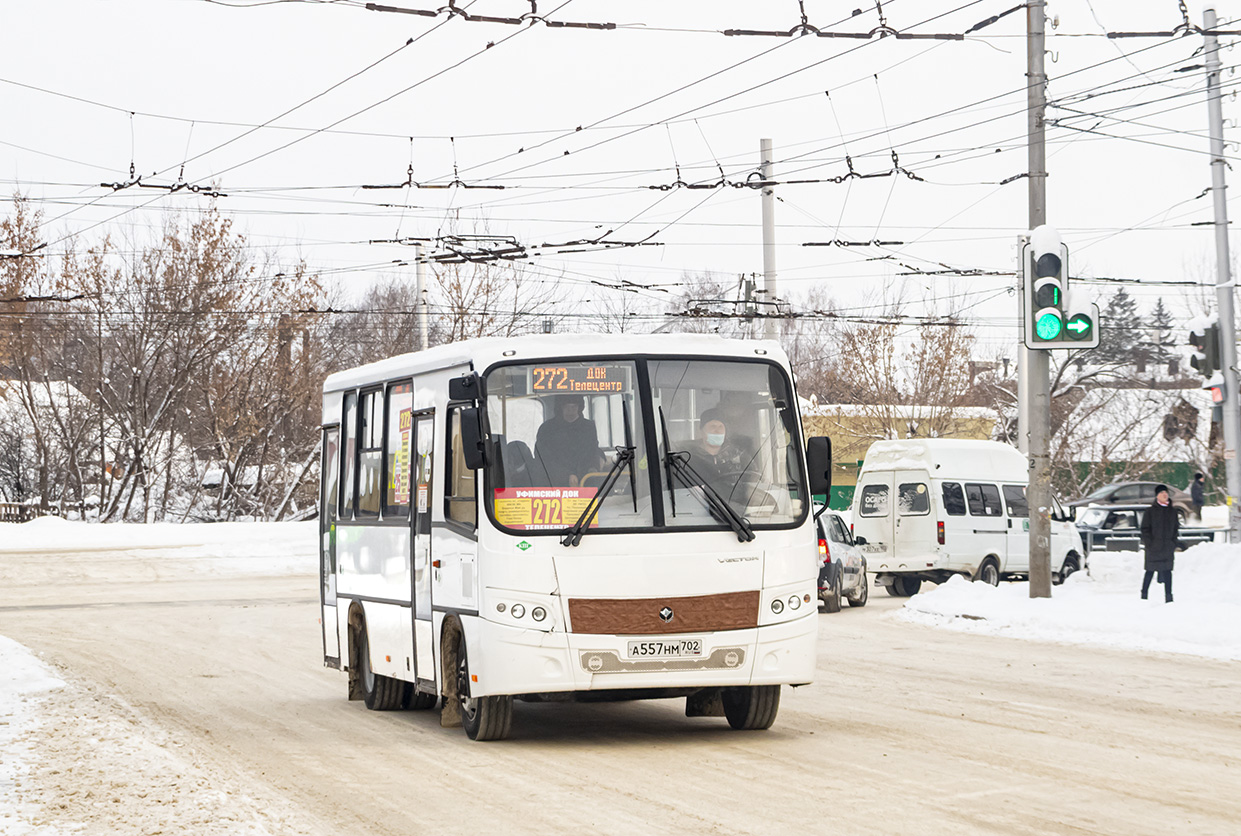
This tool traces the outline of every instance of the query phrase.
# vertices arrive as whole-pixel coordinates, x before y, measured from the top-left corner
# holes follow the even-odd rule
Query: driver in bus
[[[687,446],[686,451],[690,454],[689,465],[706,482],[717,489],[730,487],[747,467],[747,463],[743,459],[743,451],[730,440],[724,413],[712,407],[701,414],[699,424],[699,436]]]
[[[588,473],[602,468],[603,459],[598,444],[597,430],[594,421],[582,416],[583,398],[579,395],[560,395],[554,401],[554,415],[541,425],[536,435],[535,456],[543,463],[552,487],[577,487]]]

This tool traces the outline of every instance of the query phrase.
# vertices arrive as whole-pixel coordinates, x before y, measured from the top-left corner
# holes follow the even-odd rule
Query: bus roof
[[[951,475],[959,477],[987,478],[1024,483],[1028,480],[1028,460],[1019,450],[1005,443],[982,440],[947,439],[912,439],[892,441],[879,441],[872,444],[865,455],[863,471],[925,470],[935,477],[947,478]]]
[[[635,357],[655,355],[690,355],[744,357],[760,356],[788,367],[787,355],[775,340],[732,340],[713,335],[682,334],[553,334],[512,337],[490,337],[458,342],[387,358],[362,366],[334,373],[325,378],[324,392],[337,391],[406,375],[473,364],[473,368],[480,371],[501,360],[509,361],[606,357]]]

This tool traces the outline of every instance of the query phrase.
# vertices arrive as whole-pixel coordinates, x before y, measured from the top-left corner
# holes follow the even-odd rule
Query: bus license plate
[[[660,658],[699,657],[702,653],[702,639],[680,639],[671,640],[630,641],[627,645],[627,657],[631,659],[640,658]]]

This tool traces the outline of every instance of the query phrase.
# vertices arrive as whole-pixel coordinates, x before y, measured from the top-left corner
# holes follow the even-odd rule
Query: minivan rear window
[[[942,495],[945,512],[951,516],[962,516],[966,514],[966,501],[960,483],[950,482],[943,482],[942,487]]]
[[[898,502],[897,506],[899,514],[903,516],[916,515],[925,515],[929,513],[929,495],[926,485],[922,483],[903,483],[898,486]]]
[[[859,508],[861,517],[880,517],[889,515],[889,486],[880,484],[876,484],[863,486]]]
[[[1015,485],[1003,485],[1002,489],[1009,517],[1029,517],[1025,486]]]
[[[1003,512],[998,486],[991,484],[965,483],[965,489],[969,513],[974,516],[1002,516]]]

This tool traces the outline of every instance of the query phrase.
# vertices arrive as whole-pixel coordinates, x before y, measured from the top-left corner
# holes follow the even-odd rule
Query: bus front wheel
[[[722,700],[725,715],[731,727],[736,730],[759,730],[768,729],[774,722],[778,711],[780,698],[780,685],[765,685],[763,686],[735,687],[722,689]]]
[[[460,705],[462,725],[470,739],[479,741],[507,739],[511,729],[513,702],[512,696],[498,695],[470,697],[470,677],[464,633],[459,633],[456,655],[457,695]]]

